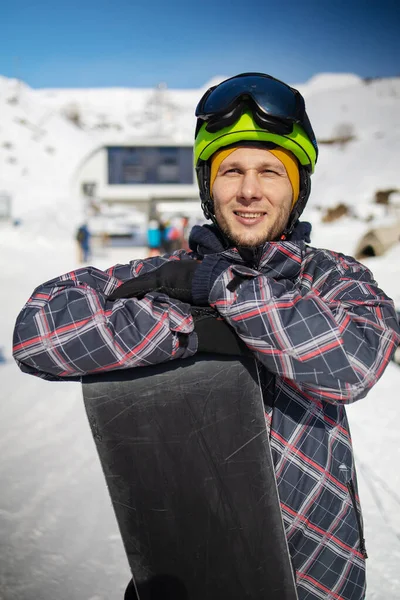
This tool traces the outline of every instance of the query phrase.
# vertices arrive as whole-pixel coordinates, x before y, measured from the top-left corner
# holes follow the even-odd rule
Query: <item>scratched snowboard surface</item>
[[[256,365],[252,358],[234,359],[216,355],[198,355],[194,358],[126,371],[114,371],[106,376],[86,377],[83,384],[84,401],[135,584],[139,600],[168,598],[198,600],[297,600],[280,510]]]

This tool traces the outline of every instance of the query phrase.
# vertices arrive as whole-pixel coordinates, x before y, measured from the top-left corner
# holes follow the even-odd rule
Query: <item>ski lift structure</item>
[[[114,210],[120,215],[127,213],[130,218],[125,218],[126,226],[133,218],[143,235],[154,213],[160,213],[160,204],[163,213],[188,216],[200,211],[200,203],[193,161],[193,132],[182,124],[182,116],[188,108],[173,101],[165,84],[161,83],[155,89],[150,91],[142,107],[135,106],[129,115],[127,132],[113,134],[106,142],[95,147],[84,158],[74,174],[71,184],[73,196],[81,198],[81,205],[89,220],[94,222],[92,229],[96,229],[107,214],[107,235],[112,238],[118,238],[127,234],[121,231],[121,218],[113,229],[111,215]]]

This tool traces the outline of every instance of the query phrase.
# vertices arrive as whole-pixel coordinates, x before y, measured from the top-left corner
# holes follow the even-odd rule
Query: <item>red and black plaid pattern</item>
[[[240,337],[257,356],[264,379],[263,387],[268,425],[285,528],[295,570],[300,600],[362,600],[365,596],[365,550],[363,546],[362,523],[350,437],[344,405],[363,397],[381,376],[400,340],[398,323],[392,301],[378,288],[369,271],[353,259],[327,251],[307,247],[301,242],[267,242],[258,270],[248,268],[234,248],[204,260],[229,260],[232,264],[217,277],[210,292],[209,301],[234,328]],[[124,299],[109,303],[105,298],[122,282],[158,267],[166,260],[178,260],[187,254],[182,251],[172,256],[160,257],[118,265],[105,272],[92,268],[81,269],[48,282],[36,289],[18,317],[14,335],[14,357],[23,371],[48,379],[79,379],[83,374],[153,364],[193,355],[198,348],[189,306],[162,294],[150,293],[143,300]]]

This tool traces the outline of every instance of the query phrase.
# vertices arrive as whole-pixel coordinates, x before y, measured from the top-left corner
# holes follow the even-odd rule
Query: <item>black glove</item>
[[[196,307],[192,307],[191,311],[193,318],[195,327],[195,331],[198,337],[198,352],[205,353],[212,353],[232,355],[243,355],[252,356],[252,353],[238,336],[233,328],[220,316],[218,312],[210,308]]]
[[[187,260],[177,260],[169,261],[162,265],[158,268],[150,272],[127,281],[118,287],[107,299],[114,300],[121,298],[129,298],[133,297],[140,299],[148,293],[156,291],[164,293],[170,297],[190,304],[193,302],[192,295],[192,282],[194,274],[200,263],[195,260],[189,259]]]

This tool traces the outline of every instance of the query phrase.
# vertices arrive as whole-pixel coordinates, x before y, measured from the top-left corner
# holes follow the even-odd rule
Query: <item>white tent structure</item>
[[[390,225],[370,229],[360,240],[355,251],[355,257],[359,259],[371,256],[381,256],[387,252],[390,248],[400,241],[400,220]]]

